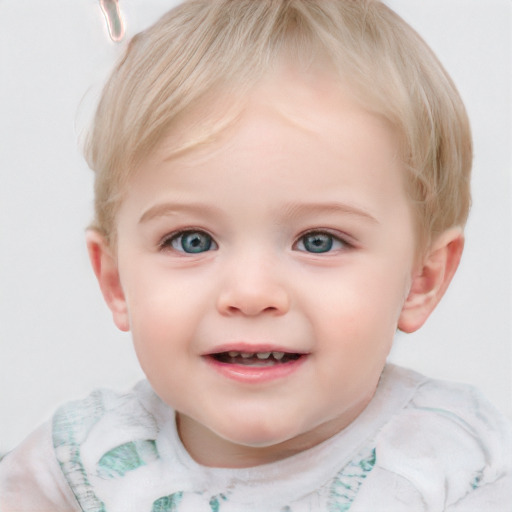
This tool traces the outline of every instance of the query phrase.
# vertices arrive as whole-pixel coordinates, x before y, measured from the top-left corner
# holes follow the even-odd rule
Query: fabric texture
[[[212,468],[199,465],[189,455],[181,443],[177,432],[174,412],[157,397],[145,380],[128,393],[122,394],[107,390],[95,391],[86,399],[66,404],[56,412],[51,423],[43,426],[0,463],[0,512],[30,511],[141,512],[229,512],[240,511],[291,512],[314,511],[339,512],[442,512],[512,512],[512,445],[510,424],[472,388],[428,379],[412,371],[387,365],[374,398],[360,416],[344,430],[316,447],[275,463],[244,469]]]

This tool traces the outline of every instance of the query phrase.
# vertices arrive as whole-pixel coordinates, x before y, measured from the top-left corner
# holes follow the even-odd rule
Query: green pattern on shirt
[[[104,478],[111,478],[123,476],[128,472],[150,463],[158,459],[158,455],[155,440],[136,440],[119,446],[111,450],[102,456],[98,464],[98,475]]]
[[[103,400],[100,392],[93,392],[86,400],[68,403],[59,409],[53,417],[53,442],[56,456],[63,473],[66,477],[75,496],[82,508],[88,512],[107,512],[104,503],[97,498],[91,486],[81,458],[81,445],[86,440],[90,430],[104,414],[105,409]]]
[[[177,512],[178,508],[178,505],[182,499],[183,493],[179,492],[168,496],[160,498],[153,503],[152,512]]]
[[[210,499],[209,504],[212,512],[218,512],[220,507],[220,500],[225,501],[227,501],[227,497],[223,494],[219,494],[218,496],[214,496]]]
[[[347,512],[350,508],[355,497],[364,480],[373,468],[376,461],[376,453],[374,448],[370,453],[357,462],[351,462],[336,475],[331,485],[329,500],[329,512]]]

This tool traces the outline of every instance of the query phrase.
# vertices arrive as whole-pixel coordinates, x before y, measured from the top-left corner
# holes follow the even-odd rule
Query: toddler
[[[467,387],[433,380],[386,362],[396,329],[411,333],[421,327],[444,294],[458,266],[464,243],[463,230],[470,204],[471,137],[466,113],[453,83],[430,50],[409,26],[379,0],[188,0],[132,40],[105,87],[88,141],[87,158],[95,174],[95,219],[87,234],[88,251],[101,291],[119,329],[131,332],[137,355],[147,378],[126,394],[100,389],[84,399],[66,404],[0,463],[0,511],[172,512],[197,511],[503,512],[512,510],[512,458],[510,426],[477,392]]]

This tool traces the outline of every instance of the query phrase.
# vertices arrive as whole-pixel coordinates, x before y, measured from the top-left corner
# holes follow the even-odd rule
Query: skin
[[[113,252],[97,232],[87,234],[91,261],[118,328],[131,331],[139,361],[158,396],[176,410],[180,437],[192,457],[206,466],[247,467],[278,460],[318,444],[346,427],[362,412],[374,394],[397,328],[412,332],[424,322],[442,296],[458,264],[464,241],[458,228],[442,234],[425,255],[418,259],[413,214],[405,193],[403,165],[399,158],[399,136],[384,120],[362,108],[330,78],[287,72],[269,77],[254,90],[238,120],[209,143],[169,158],[172,133],[131,178],[117,217],[117,246]],[[207,355],[226,350],[253,352],[272,350],[304,354],[291,373],[278,378],[239,381],[220,373]],[[208,250],[188,254],[183,231],[199,233]],[[314,252],[312,232],[323,234],[324,252]]]

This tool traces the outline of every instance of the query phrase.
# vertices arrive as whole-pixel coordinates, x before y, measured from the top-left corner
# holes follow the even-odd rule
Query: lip
[[[210,354],[202,356],[208,366],[224,377],[241,383],[250,384],[260,384],[282,379],[290,376],[299,370],[308,358],[308,354],[299,353],[302,355],[297,359],[286,362],[268,366],[252,366],[233,363],[227,363],[217,360]],[[250,350],[242,350],[245,352],[289,352],[291,351],[279,350],[274,347],[272,351],[267,348],[259,348],[256,351],[253,345]],[[238,348],[233,350],[243,351]],[[223,350],[218,352],[225,352]]]

